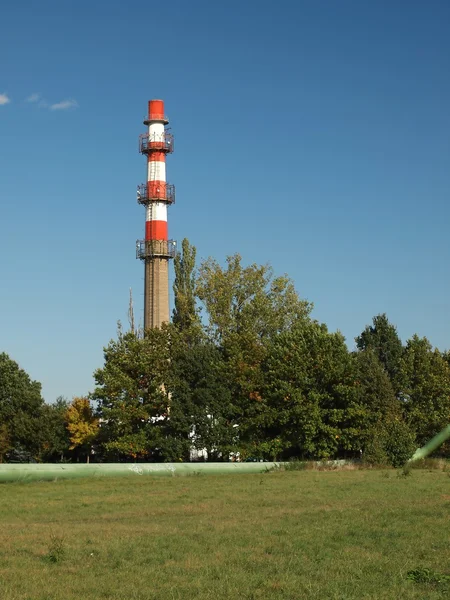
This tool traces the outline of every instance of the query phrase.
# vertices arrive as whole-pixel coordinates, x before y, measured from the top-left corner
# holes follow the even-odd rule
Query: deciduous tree
[[[450,367],[438,349],[434,349],[428,340],[414,335],[407,343],[401,365],[402,376],[405,383],[402,394],[407,415],[417,435],[417,441],[419,446],[423,445],[449,423],[450,417]],[[450,451],[448,445],[440,448],[441,453]]]
[[[133,331],[123,333],[119,330],[117,340],[112,340],[104,350],[104,367],[93,373],[96,384],[93,398],[98,401],[98,414],[102,420],[100,440],[106,450],[112,458],[126,458],[130,459],[143,458],[155,460],[161,457],[161,446],[164,442],[163,425],[169,413],[170,395],[170,358],[171,338],[177,334],[172,326],[165,325],[160,329],[148,330],[146,337],[139,336]]]
[[[9,430],[6,423],[1,423],[0,426],[0,463],[2,463],[4,458],[6,454],[11,448],[11,440]]]
[[[93,442],[98,434],[99,421],[94,414],[88,397],[77,397],[72,400],[66,411],[67,428],[70,435],[71,449],[80,448],[86,455],[86,461],[89,462],[90,453]]]
[[[378,358],[388,374],[394,389],[395,394],[399,391],[400,385],[399,377],[400,371],[400,363],[403,351],[403,347],[395,326],[389,322],[386,314],[380,314],[372,318],[372,325],[368,325],[360,335],[355,339],[358,350],[372,350]]]
[[[171,398],[171,407],[169,429],[168,433],[173,440],[184,441],[184,451],[188,456],[190,448],[198,450],[206,450],[208,460],[227,460],[230,453],[236,450],[235,440],[236,434],[231,393],[224,368],[222,353],[211,341],[199,336],[193,341],[191,335],[188,340],[181,338],[173,355],[171,366],[173,370],[174,381]]]
[[[3,427],[4,446],[7,438],[10,447],[29,453],[36,458],[39,454],[41,443],[41,419],[44,402],[41,395],[41,383],[33,381],[23,369],[5,353],[0,353],[0,423]]]
[[[360,404],[364,411],[360,426],[361,448],[364,452],[363,457],[366,462],[377,464],[390,464],[394,466],[400,466],[411,456],[415,446],[415,434],[405,417],[404,407],[400,399],[396,395],[388,374],[373,349],[369,348],[355,353],[354,357],[357,369],[357,388],[359,392]]]
[[[71,443],[66,418],[69,402],[62,397],[58,397],[54,404],[44,404],[42,411],[42,430],[41,457],[44,462],[57,462],[69,457]]]
[[[210,330],[219,342],[223,342],[235,334],[244,335],[251,334],[255,339],[263,340],[289,328],[298,317],[308,315],[313,305],[300,299],[291,280],[286,276],[275,277],[270,266],[253,264],[246,267],[242,267],[240,255],[236,254],[227,258],[226,268],[222,268],[216,260],[210,258],[201,264],[197,283],[197,294],[206,309]]]
[[[359,426],[365,412],[360,406],[355,383],[355,368],[341,333],[329,333],[326,326],[310,320],[299,319],[291,328],[275,337],[264,365],[265,383],[257,403],[260,408],[259,430],[266,433],[270,440],[276,440],[284,458],[295,456],[309,458],[332,458],[344,453],[355,453],[359,448]]]
[[[285,276],[275,277],[272,268],[266,265],[259,266],[255,264],[245,267],[241,263],[241,257],[237,254],[227,258],[226,267],[222,268],[214,259],[208,259],[201,264],[197,283],[197,294],[205,310],[208,321],[207,330],[210,337],[219,347],[224,361],[224,366],[229,383],[233,408],[233,422],[237,427],[242,452],[245,440],[249,440],[249,426],[255,431],[253,421],[263,408],[257,404],[263,381],[262,364],[266,357],[270,342],[275,336],[287,331],[300,319],[308,319],[311,307],[308,302],[300,299],[290,279]]]
[[[195,287],[195,270],[196,248],[189,243],[188,239],[184,238],[182,242],[182,253],[178,253],[174,259],[175,277],[173,288],[174,290],[174,301],[175,307],[173,313],[173,323],[179,330],[184,331],[194,326],[199,324],[199,316],[196,308]]]

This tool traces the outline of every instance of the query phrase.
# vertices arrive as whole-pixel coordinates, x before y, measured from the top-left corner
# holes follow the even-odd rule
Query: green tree
[[[173,323],[178,329],[183,331],[189,329],[193,326],[199,324],[199,316],[196,308],[195,287],[195,270],[196,248],[189,243],[188,239],[184,238],[182,242],[182,253],[178,253],[174,259],[175,277],[173,288],[174,290],[174,301],[175,307],[173,313]]]
[[[191,337],[188,341],[181,338],[172,359],[171,366],[173,370],[174,382],[171,398],[171,409],[168,435],[173,439],[178,439],[184,443],[185,456],[189,457],[189,449],[206,450],[209,460],[226,460],[231,452],[235,450],[235,432],[230,389],[226,378],[221,351],[205,338],[197,337],[194,344]]]
[[[311,304],[300,299],[290,279],[286,276],[274,277],[273,270],[267,265],[259,266],[255,264],[245,267],[241,263],[241,256],[235,255],[227,258],[226,267],[222,268],[214,259],[208,259],[201,264],[197,281],[197,295],[206,311],[208,322],[207,331],[209,336],[219,347],[224,360],[225,376],[229,382],[233,408],[232,422],[239,433],[241,451],[245,451],[242,445],[249,436],[249,428],[255,429],[252,424],[261,409],[257,403],[263,381],[262,364],[266,357],[271,339],[282,332],[289,330],[298,319],[307,319],[311,310]]]
[[[373,318],[373,325],[367,326],[361,334],[355,339],[358,350],[372,350],[378,358],[388,374],[394,387],[396,394],[399,390],[400,384],[399,378],[400,364],[403,352],[403,347],[395,326],[391,324],[385,314],[379,314]]]
[[[94,441],[98,434],[99,421],[94,414],[88,397],[75,397],[69,405],[66,412],[67,429],[69,433],[71,445],[69,449],[80,449],[86,457],[86,462],[89,462],[91,448]]]
[[[355,366],[341,334],[328,332],[326,326],[300,318],[291,328],[275,337],[264,365],[265,383],[257,402],[261,418],[254,420],[254,426],[267,438],[262,447],[272,444],[274,451],[279,450],[282,457],[333,458],[347,453],[352,455],[360,449],[360,423],[364,416],[364,409],[360,406],[355,380]]]
[[[101,419],[100,441],[110,458],[161,460],[162,456],[161,447],[165,444],[164,426],[170,410],[170,351],[173,340],[177,333],[172,326],[165,324],[162,328],[149,330],[144,338],[131,331],[124,333],[119,330],[117,340],[112,340],[104,350],[104,367],[95,371],[94,376],[96,387],[92,398],[98,402],[98,415]]]
[[[407,343],[401,365],[402,376],[404,383],[402,396],[407,415],[417,435],[417,441],[419,446],[423,445],[450,422],[450,366],[438,349],[434,349],[428,340],[414,335]],[[440,454],[449,452],[448,445],[444,445],[440,450]]]
[[[4,458],[6,454],[11,448],[11,440],[9,430],[5,422],[0,425],[0,464],[2,463]]]
[[[312,305],[306,301],[300,299],[291,280],[286,276],[275,277],[270,266],[253,264],[246,267],[242,267],[240,254],[227,257],[227,267],[223,268],[213,259],[206,260],[200,265],[196,291],[198,297],[205,307],[209,322],[209,330],[219,342],[223,343],[235,334],[243,336],[250,335],[259,340],[267,339],[275,334],[288,329],[297,319],[310,313]]]
[[[42,441],[42,410],[44,403],[41,394],[41,384],[30,379],[29,375],[14,361],[5,353],[0,353],[0,423],[3,433],[3,446],[6,447],[6,439],[10,448],[28,453],[34,457],[38,457]]]
[[[44,404],[42,411],[42,434],[41,457],[44,462],[58,462],[63,460],[70,455],[70,447],[71,443],[67,426],[66,416],[69,405],[68,401],[59,396],[53,404]]]
[[[394,466],[402,465],[411,456],[415,446],[415,435],[405,418],[403,404],[395,394],[391,381],[385,369],[372,348],[355,353],[354,357],[357,369],[357,378],[356,382],[360,397],[360,404],[364,410],[364,414],[360,424],[361,442],[361,448],[364,452],[363,457],[366,462],[376,464],[390,464]]]
[[[371,427],[381,422],[402,416],[402,404],[396,396],[390,379],[387,372],[380,361],[374,349],[370,348],[355,353],[354,358],[357,370],[357,384],[359,391],[362,405],[367,409],[367,417],[366,426]]]

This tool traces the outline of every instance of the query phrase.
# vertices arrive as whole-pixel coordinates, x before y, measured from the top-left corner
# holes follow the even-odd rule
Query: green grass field
[[[120,479],[106,478],[23,484],[0,485],[0,600],[52,600],[295,599],[450,599],[450,584],[432,581],[425,584],[407,579],[409,570],[428,567],[438,574],[450,574],[450,478],[448,472],[415,470],[407,477],[400,477],[396,471],[359,470],[351,471],[297,471],[265,473],[261,475],[229,475],[156,478],[150,476]]]

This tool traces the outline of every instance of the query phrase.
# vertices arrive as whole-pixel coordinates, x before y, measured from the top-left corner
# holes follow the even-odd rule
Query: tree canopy
[[[196,248],[185,239],[175,261],[173,322],[145,333],[135,327],[130,298],[130,331],[122,331],[104,347],[104,364],[94,372],[94,393],[45,405],[41,395],[41,386],[4,353],[0,355],[0,460],[86,460],[92,454],[93,460],[116,461],[254,460],[362,458],[372,463],[401,465],[415,450],[448,424],[450,417],[450,353],[433,348],[428,340],[414,335],[404,344],[386,314],[377,314],[356,339],[356,351],[350,351],[342,334],[313,319],[311,302],[300,297],[288,275],[276,275],[270,265],[244,264],[239,253],[228,257],[223,265],[211,257],[196,265]],[[441,456],[450,456],[450,444],[439,449]]]
[[[41,383],[33,381],[23,369],[5,353],[0,353],[0,460],[9,451],[16,449],[24,450],[34,456],[38,455],[43,441],[42,436],[42,411],[44,403],[41,393]]]

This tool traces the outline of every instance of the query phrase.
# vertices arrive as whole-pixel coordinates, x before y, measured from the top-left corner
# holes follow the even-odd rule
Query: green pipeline
[[[424,447],[417,449],[413,456],[408,462],[413,462],[417,460],[423,459],[440,446],[448,439],[450,438],[450,424],[431,439]]]
[[[180,476],[216,474],[232,474],[261,473],[280,464],[272,462],[249,462],[243,463],[232,462],[228,463],[105,463],[83,464],[0,464],[0,483],[10,482],[53,481],[63,479],[88,478],[116,476],[120,477],[125,476],[133,477],[148,476]]]

